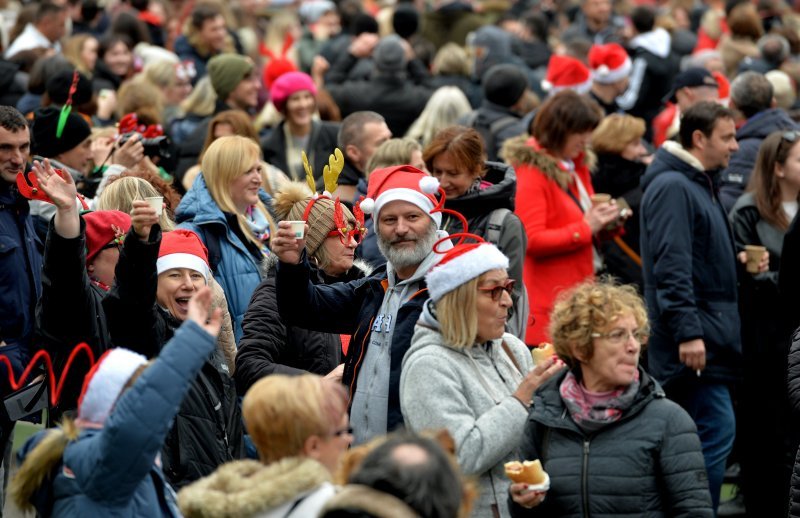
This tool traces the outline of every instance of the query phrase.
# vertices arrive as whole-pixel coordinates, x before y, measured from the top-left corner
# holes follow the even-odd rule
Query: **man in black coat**
[[[730,163],[721,175],[720,198],[726,212],[730,211],[747,186],[752,171],[755,165],[761,143],[768,135],[776,131],[796,130],[800,128],[782,109],[776,107],[773,86],[767,78],[759,72],[750,71],[741,74],[735,78],[731,85],[731,105],[737,109],[746,117],[746,121],[738,130],[736,136],[740,149],[732,155]]]
[[[733,112],[714,102],[701,102],[688,109],[681,118],[680,143],[668,142],[660,149],[642,180],[643,196],[641,212],[641,246],[646,300],[652,324],[652,334],[648,348],[649,370],[663,385],[668,396],[685,408],[696,423],[703,450],[715,510],[718,505],[727,457],[733,447],[735,422],[729,387],[740,378],[741,344],[737,296],[736,253],[726,214],[719,201],[715,184],[720,170],[728,164],[731,154],[737,150]]]

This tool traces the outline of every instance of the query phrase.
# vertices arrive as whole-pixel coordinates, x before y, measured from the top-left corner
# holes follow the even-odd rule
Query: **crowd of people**
[[[794,296],[800,288],[800,98],[800,9],[781,0],[579,0],[555,2],[528,0],[108,0],[0,0],[0,390],[0,502],[45,516],[349,517],[702,516],[800,517],[800,316]],[[504,466],[514,460],[541,461],[545,484],[513,483]],[[16,422],[21,419],[44,424],[11,458]],[[738,487],[737,499],[720,504],[725,481]]]

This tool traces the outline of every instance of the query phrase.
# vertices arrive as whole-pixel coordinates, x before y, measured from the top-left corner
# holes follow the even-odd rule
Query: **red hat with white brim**
[[[580,94],[588,93],[591,88],[592,82],[592,77],[589,68],[583,63],[577,59],[569,56],[561,55],[552,55],[548,64],[545,80],[542,81],[542,86],[548,93],[553,94],[563,90],[573,90]]]
[[[509,259],[495,246],[482,240],[477,243],[458,244],[446,252],[438,263],[427,273],[425,277],[430,299],[436,302],[449,292],[489,271],[497,269],[507,269],[509,265]],[[449,238],[457,236],[455,234]]]
[[[632,68],[632,63],[626,51],[621,45],[614,43],[599,45],[593,45],[590,50],[588,55],[589,65],[591,69],[593,80],[599,83],[606,84],[616,83],[629,75]]]

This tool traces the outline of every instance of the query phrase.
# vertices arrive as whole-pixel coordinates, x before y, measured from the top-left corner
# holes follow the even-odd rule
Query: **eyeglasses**
[[[796,131],[787,131],[782,134],[782,139],[790,143],[794,143],[800,136],[800,132]]]
[[[505,283],[497,286],[491,287],[478,288],[478,291],[490,293],[491,297],[493,301],[499,301],[504,291],[511,295],[515,284],[515,280],[511,279],[507,279]]]
[[[336,437],[340,437],[344,435],[353,435],[354,431],[353,427],[349,427],[335,431],[331,434]]]
[[[614,345],[619,345],[627,342],[631,337],[639,343],[646,343],[649,337],[649,335],[642,330],[638,329],[631,331],[624,329],[616,329],[606,334],[596,333],[592,333],[591,337],[605,339],[610,343]]]
[[[340,228],[332,230],[326,235],[329,237],[333,237],[338,236],[343,245],[347,245],[351,239],[355,240],[356,244],[360,244],[367,232],[367,228],[363,227],[352,226],[347,228]]]

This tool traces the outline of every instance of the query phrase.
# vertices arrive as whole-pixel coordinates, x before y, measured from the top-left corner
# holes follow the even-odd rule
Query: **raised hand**
[[[148,241],[152,226],[160,222],[155,209],[150,206],[148,202],[141,200],[133,201],[133,209],[131,213],[131,223],[135,233],[143,241]]]
[[[305,246],[305,239],[296,239],[291,229],[291,224],[287,221],[282,221],[278,223],[278,229],[271,241],[270,246],[271,251],[276,254],[281,262],[293,264],[298,264],[300,261],[301,253]],[[305,231],[308,232],[308,225],[305,225]]]
[[[32,170],[36,176],[38,187],[44,191],[59,210],[77,210],[77,190],[73,178],[69,173],[64,173],[62,177],[54,170],[50,163],[49,159],[45,159],[43,163],[38,161],[33,161]]]
[[[188,320],[192,320],[205,330],[206,332],[215,337],[219,334],[222,323],[222,312],[221,308],[212,309],[212,290],[208,286],[204,286],[190,298],[188,305]]]

